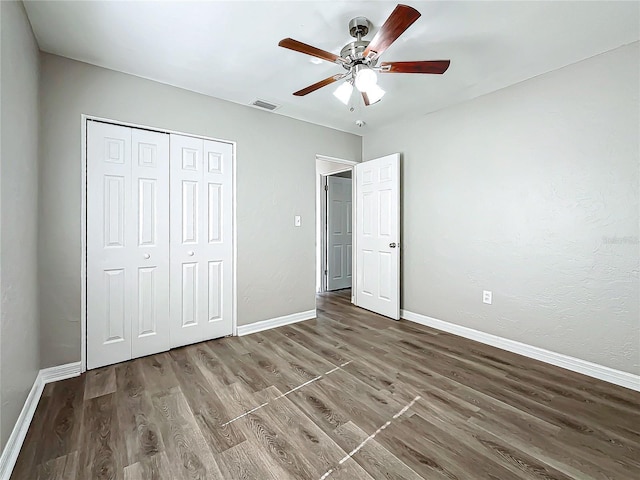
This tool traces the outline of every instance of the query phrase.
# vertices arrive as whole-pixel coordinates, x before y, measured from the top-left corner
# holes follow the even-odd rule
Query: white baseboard
[[[9,480],[39,401],[46,384],[80,375],[81,371],[81,366],[80,362],[76,362],[40,370],[26,399],[23,407],[0,457],[0,480]]]
[[[562,354],[501,337],[408,311],[402,309],[401,318],[423,325],[450,333],[544,362],[637,391],[640,391],[640,375],[636,375]]]
[[[45,384],[74,377],[79,376],[81,372],[81,362],[71,363],[40,370],[39,374]]]
[[[237,331],[238,336],[242,336],[290,324],[302,321],[316,318],[316,310],[314,309],[283,316],[257,322],[246,325],[238,326]]]

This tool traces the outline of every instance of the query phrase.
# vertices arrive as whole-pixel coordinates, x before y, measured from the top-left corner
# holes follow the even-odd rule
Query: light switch
[[[299,227],[301,226],[301,217],[300,215],[296,215],[294,218],[294,226]]]

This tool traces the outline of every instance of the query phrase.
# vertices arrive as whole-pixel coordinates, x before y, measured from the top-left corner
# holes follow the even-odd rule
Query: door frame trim
[[[232,335],[238,336],[237,315],[237,173],[237,164],[236,159],[237,145],[235,141],[188,133],[159,127],[144,125],[87,114],[81,114],[81,226],[80,230],[81,240],[80,272],[81,276],[81,312],[80,316],[81,334],[81,358],[80,367],[83,374],[87,369],[87,244],[87,121],[93,121],[146,130],[167,134],[174,134],[225,143],[232,145],[232,260]]]
[[[325,174],[318,173],[316,168],[316,199],[319,199],[319,205],[316,206],[316,242],[320,249],[320,263],[316,257],[316,292],[318,285],[317,279],[319,275],[320,281],[320,293],[326,292],[327,281],[322,272],[322,268],[326,263],[327,240],[326,237],[326,221],[321,220],[326,218],[326,197],[323,193],[324,186],[326,185],[326,177],[338,173],[346,171],[352,171],[352,219],[354,219],[355,211],[355,200],[353,186],[355,171],[355,166],[361,162],[332,157],[320,154],[316,154],[316,166],[318,160],[327,161],[345,165],[344,169],[337,170],[333,172]],[[353,289],[355,274],[355,259],[352,254],[352,304],[354,299],[353,294]]]

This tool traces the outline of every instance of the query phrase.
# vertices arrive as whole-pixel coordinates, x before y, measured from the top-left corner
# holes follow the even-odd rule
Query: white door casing
[[[400,314],[400,163],[400,154],[393,154],[356,165],[354,170],[356,186],[356,290],[355,301],[356,305],[397,320]]]
[[[168,189],[169,135],[91,121],[87,127],[87,365],[90,369],[169,349],[168,309],[169,255],[168,230]]]
[[[171,264],[170,327],[171,346],[175,347],[220,337],[232,334],[233,326],[232,317],[233,253],[232,224],[232,186],[233,150],[231,144],[171,134],[171,209],[171,236],[170,259]]]
[[[352,180],[347,178],[327,176],[327,291],[349,288],[352,287]]]

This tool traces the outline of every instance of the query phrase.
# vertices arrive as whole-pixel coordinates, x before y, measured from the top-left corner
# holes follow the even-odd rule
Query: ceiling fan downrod
[[[371,24],[367,18],[361,16],[351,19],[348,26],[350,35],[356,39],[355,41],[349,43],[342,48],[340,55],[345,61],[342,65],[346,70],[351,70],[354,65],[368,63],[363,54],[370,42],[361,38],[368,34]]]

